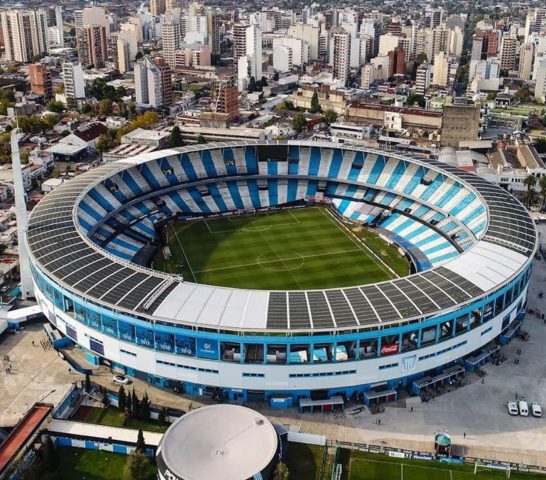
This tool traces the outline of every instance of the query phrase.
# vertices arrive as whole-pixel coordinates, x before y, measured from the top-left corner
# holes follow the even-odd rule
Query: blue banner
[[[183,335],[178,335],[177,333],[176,338],[176,353],[189,356],[195,356],[196,352],[196,342],[195,338]]]
[[[197,356],[203,358],[218,360],[219,358],[219,344],[217,340],[206,339],[198,338],[196,343],[197,345]]]

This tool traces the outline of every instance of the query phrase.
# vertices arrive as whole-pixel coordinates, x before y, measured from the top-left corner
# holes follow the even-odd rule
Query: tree
[[[84,114],[88,114],[92,112],[92,106],[86,103],[84,103],[81,108],[81,113]]]
[[[122,386],[121,384],[118,393],[118,408],[123,412],[127,411],[126,410],[127,404],[127,398],[123,384]]]
[[[539,183],[540,196],[541,194],[543,206],[546,204],[546,177],[544,176],[542,176],[539,180],[538,185]]]
[[[327,124],[330,125],[336,121],[338,117],[337,113],[332,109],[327,109],[324,113],[324,118]]]
[[[263,88],[268,86],[268,83],[266,78],[262,76],[261,80],[260,81],[260,86],[262,90]]]
[[[207,141],[205,137],[201,134],[199,134],[197,138],[197,144],[203,144],[207,143]]]
[[[136,445],[136,451],[140,453],[145,454],[146,450],[146,446],[144,438],[142,429],[140,428],[139,427]]]
[[[139,50],[135,56],[135,61],[137,61],[142,58],[143,58],[144,54],[140,51]]]
[[[57,470],[59,463],[59,456],[54,444],[50,436],[47,436],[45,440],[44,447],[43,458],[44,466],[47,472],[53,472]]]
[[[288,480],[290,476],[288,468],[285,463],[279,462],[276,466],[273,477],[273,480]]]
[[[536,203],[537,197],[537,193],[535,188],[537,183],[537,178],[533,175],[529,175],[523,180],[523,184],[526,186],[527,190],[524,196],[525,201],[529,207],[535,203]]]
[[[113,104],[111,100],[109,99],[104,99],[99,102],[99,113],[102,115],[108,116],[112,114],[113,108]]]
[[[48,103],[47,107],[48,109],[49,110],[55,113],[61,113],[65,110],[65,106],[63,102],[52,100]]]
[[[141,401],[140,401],[138,418],[143,420],[147,420],[150,418],[151,404],[151,403],[148,397],[147,392],[145,392],[143,397]]]
[[[171,130],[168,142],[168,146],[172,148],[183,146],[184,144],[180,128],[176,125],[171,129]]]
[[[104,152],[109,150],[113,148],[117,145],[117,142],[115,138],[114,139],[107,135],[103,134],[101,134],[97,140],[96,144],[96,148],[101,154]]]
[[[540,137],[535,141],[534,146],[538,153],[546,153],[546,137]]]
[[[247,90],[250,93],[255,92],[257,89],[256,80],[254,76],[251,76],[249,82]]]
[[[278,81],[280,77],[280,75],[278,71],[275,71],[274,76],[273,74],[273,79],[274,81]]]
[[[487,95],[486,100],[490,101],[494,101],[496,99],[497,93],[495,92],[491,92]]]
[[[139,418],[138,417],[140,410],[140,403],[138,398],[134,389],[133,389],[131,398],[131,402],[132,404],[131,409],[132,413],[135,418]]]
[[[292,119],[292,126],[294,130],[298,133],[301,133],[306,128],[307,122],[305,115],[302,113],[297,113]]]
[[[147,480],[149,476],[150,464],[149,459],[142,453],[135,451],[128,456],[124,470],[124,480]]]
[[[319,102],[318,93],[315,91],[312,96],[311,101],[310,112],[313,113],[319,113],[321,110],[320,104]]]
[[[167,423],[167,419],[168,413],[166,407],[162,407],[158,415],[158,421],[161,425],[165,425]]]
[[[514,95],[514,99],[520,102],[525,102],[529,101],[532,97],[532,95],[528,87],[523,87],[519,89],[518,89]]]

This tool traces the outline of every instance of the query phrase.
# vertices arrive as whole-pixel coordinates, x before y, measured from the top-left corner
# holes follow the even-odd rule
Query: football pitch
[[[317,207],[304,208],[247,215],[171,223],[165,226],[166,243],[170,250],[171,258],[166,260],[161,250],[154,260],[153,268],[172,273],[182,274],[186,280],[199,283],[240,288],[265,289],[295,289],[331,288],[378,282],[395,277],[390,270],[347,232],[325,209]],[[385,262],[397,272],[407,270],[407,260],[398,254],[396,248],[385,245],[379,253]],[[376,236],[374,246],[380,238]]]
[[[347,452],[350,456],[344,460],[344,467],[341,480],[473,480],[499,480],[507,478],[507,471],[479,468],[476,474],[474,474],[474,466],[470,464],[461,465],[451,464],[445,464],[434,461],[398,459],[381,455],[358,452]],[[510,479],[516,480],[545,479],[546,476],[510,471]]]

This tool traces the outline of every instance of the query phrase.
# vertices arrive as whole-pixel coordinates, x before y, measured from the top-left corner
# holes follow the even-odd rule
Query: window
[[[494,307],[493,302],[490,302],[485,305],[484,310],[483,320],[484,322],[488,321],[492,319],[494,315]]]
[[[456,318],[455,323],[455,334],[458,335],[467,331],[468,327],[468,314]]]
[[[245,363],[264,363],[264,344],[244,344],[245,360],[244,358]]]
[[[431,345],[435,343],[436,341],[436,333],[437,329],[436,325],[435,325],[421,330],[421,347],[423,347]]]
[[[440,332],[439,337],[440,341],[443,341],[448,339],[452,337],[452,322],[450,321],[445,321],[440,324]]]
[[[402,351],[407,352],[405,351],[410,351],[418,348],[419,336],[419,330],[409,332],[402,334]]]

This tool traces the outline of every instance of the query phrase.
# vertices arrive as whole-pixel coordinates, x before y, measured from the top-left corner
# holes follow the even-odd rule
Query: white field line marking
[[[333,255],[338,255],[348,253],[353,253],[363,251],[360,249],[356,249],[352,250],[347,250],[310,255],[304,256],[299,254],[290,258],[283,259],[279,258],[274,260],[258,261],[258,257],[254,263],[241,264],[229,266],[203,270],[195,271],[195,273],[213,272],[213,271],[233,269],[252,266],[260,265],[270,263],[282,262],[293,260],[299,260],[303,259],[328,256]],[[278,253],[273,251],[274,252],[278,257]]]
[[[174,225],[172,228],[176,238],[187,264],[190,271],[194,279],[195,283],[199,283],[192,268],[188,258],[180,240],[174,227]]]

